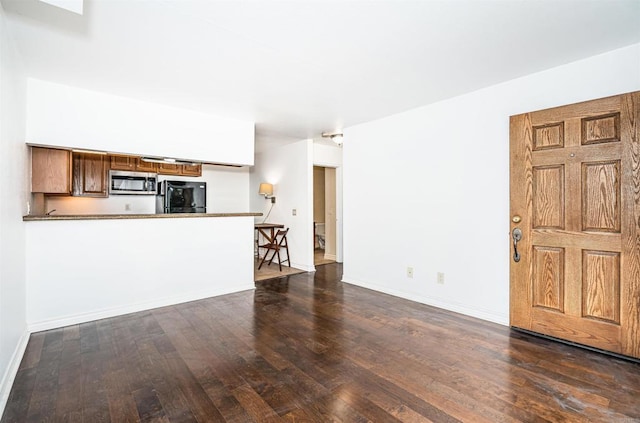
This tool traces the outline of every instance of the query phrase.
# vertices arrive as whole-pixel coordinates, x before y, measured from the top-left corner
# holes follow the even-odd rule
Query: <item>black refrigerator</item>
[[[171,181],[167,180],[160,183],[156,204],[156,213],[206,213],[206,182],[176,181]]]

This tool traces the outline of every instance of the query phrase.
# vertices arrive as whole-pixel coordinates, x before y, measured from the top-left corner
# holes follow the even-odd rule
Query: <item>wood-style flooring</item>
[[[258,268],[260,260],[254,258],[254,281],[258,282],[263,280],[282,277],[294,274],[305,272],[304,270],[299,269],[285,265],[282,266],[282,271],[280,271],[278,264],[274,261],[270,266],[265,262],[259,270]]]
[[[325,255],[325,250],[319,248],[314,250],[314,264],[315,266],[327,264],[331,263],[335,263],[335,260],[327,259],[323,256]]]
[[[265,262],[259,270],[258,267],[261,259],[254,259],[254,281],[258,282],[263,280],[282,277],[304,272],[304,270],[299,269],[285,265],[282,266],[282,270],[280,270],[276,261],[269,265]],[[317,266],[331,263],[335,263],[335,260],[324,259],[324,250],[316,249],[314,252],[314,265]]]
[[[340,282],[342,267],[338,264],[319,266],[317,271],[257,283],[254,290],[32,334],[1,423],[26,422],[377,422],[640,422],[640,364],[516,332],[509,328],[378,293]]]

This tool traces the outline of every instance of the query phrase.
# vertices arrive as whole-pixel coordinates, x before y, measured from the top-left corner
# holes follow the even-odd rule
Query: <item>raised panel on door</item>
[[[184,164],[186,165],[182,165],[182,170],[181,174],[185,176],[196,176],[198,177],[202,175],[202,165],[200,164],[192,165]]]
[[[115,156],[111,156],[110,161],[110,169],[114,170],[135,171],[135,159],[130,156],[122,156],[119,155]]]
[[[158,165],[157,163],[147,162],[139,158],[135,158],[135,167],[136,171],[145,172],[157,173],[158,169]]]
[[[620,196],[621,189],[620,184],[620,160],[605,162],[586,162],[582,164],[582,209],[583,213],[582,220],[582,231],[598,231],[619,233],[621,221]]]
[[[73,153],[73,196],[104,197],[108,197],[108,172],[110,165],[110,160],[109,156],[97,154]]]
[[[564,209],[565,202],[564,197],[565,193],[564,188],[564,165],[554,165],[552,166],[541,166],[533,167],[532,171],[533,187],[533,227],[537,229],[544,228],[550,228],[563,229],[565,224]]]
[[[522,230],[522,239],[517,243],[521,254],[520,261],[511,260],[510,317],[512,326],[621,354],[640,358],[640,230],[640,92],[539,111],[511,117],[510,133],[511,145],[511,198],[512,228]]]
[[[32,165],[31,192],[37,193],[54,194],[70,194],[72,186],[71,182],[72,178],[72,171],[71,152],[66,150],[55,149],[36,147],[31,147]]]
[[[583,269],[582,316],[588,318],[602,320],[614,324],[619,325],[620,321],[620,253],[616,252],[593,251],[583,250]]]
[[[175,175],[181,175],[182,173],[182,166],[177,164],[163,163],[159,163],[158,166],[158,173],[160,174]]]
[[[555,122],[533,127],[533,143],[532,147],[535,152],[540,150],[560,148],[564,146],[564,122]]]
[[[534,246],[533,251],[533,265],[534,265],[532,278],[533,300],[533,307],[540,307],[564,313],[564,286],[565,282],[564,267],[564,248]]]
[[[583,145],[612,142],[620,142],[620,112],[613,113],[599,116],[586,117],[582,119],[582,125],[581,140]]]

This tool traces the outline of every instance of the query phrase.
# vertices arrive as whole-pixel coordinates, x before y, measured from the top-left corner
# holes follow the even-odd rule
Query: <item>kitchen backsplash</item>
[[[207,182],[207,211],[213,213],[236,212],[249,212],[249,206],[249,188],[249,168],[232,168],[207,165],[203,165],[203,177],[160,176],[159,180],[199,180]],[[79,214],[154,214],[156,209],[156,197],[151,195],[112,195],[106,198],[47,196],[45,206],[45,212],[56,209],[53,214],[65,215]]]
[[[73,214],[148,214],[155,213],[155,196],[129,195],[113,195],[107,198],[75,197],[57,197],[51,196],[46,199],[46,211],[56,210],[52,214],[64,215]]]

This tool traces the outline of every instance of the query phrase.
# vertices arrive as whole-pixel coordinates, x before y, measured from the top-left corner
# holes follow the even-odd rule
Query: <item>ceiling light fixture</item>
[[[342,146],[343,142],[343,133],[341,132],[335,132],[331,133],[323,132],[322,135],[323,138],[330,138],[333,142],[339,146]]]
[[[88,154],[107,155],[108,153],[104,151],[98,151],[82,149],[72,149],[71,151],[74,153]]]
[[[200,165],[200,162],[195,162],[183,160],[172,158],[165,158],[145,157],[140,158],[143,162],[156,163],[165,164],[188,165],[193,166]]]

